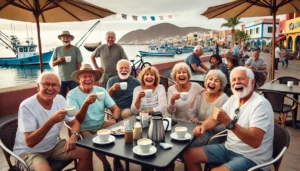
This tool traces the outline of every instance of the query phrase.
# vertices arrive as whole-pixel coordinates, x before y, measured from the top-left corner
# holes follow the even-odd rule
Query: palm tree
[[[238,41],[240,45],[242,42],[245,43],[245,41],[250,39],[249,35],[244,31],[237,31],[235,34],[235,41]]]
[[[231,45],[233,48],[233,46],[235,42],[235,27],[239,24],[243,22],[239,21],[241,19],[239,18],[226,18],[225,20],[227,21],[220,26],[222,27],[226,27],[231,28],[232,39],[232,43]]]

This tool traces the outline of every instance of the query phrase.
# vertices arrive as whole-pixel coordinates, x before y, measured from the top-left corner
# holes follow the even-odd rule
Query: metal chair
[[[293,81],[294,86],[295,85],[299,85],[300,79],[294,77],[288,76],[282,76],[284,77],[279,77],[271,81],[270,83],[272,83],[276,81],[279,81],[279,84],[287,84],[288,81]]]
[[[9,120],[4,123],[0,126],[0,145],[10,169],[9,170],[19,171],[21,170],[14,165],[13,165],[10,159],[11,156],[15,157],[14,158],[22,163],[27,171],[30,171],[29,167],[23,159],[22,159],[17,155],[12,152],[15,141],[16,134],[18,126],[18,119],[16,118],[13,119]],[[63,168],[70,164],[73,160],[65,161],[48,160],[50,166],[53,171],[59,171],[63,170]]]
[[[269,101],[272,106],[274,113],[275,113],[279,116],[279,120],[275,120],[275,122],[280,123],[284,128],[287,115],[288,113],[293,111],[300,103],[297,100],[282,93],[273,91],[264,91],[262,92],[265,98],[269,100]],[[293,101],[293,105],[284,104],[284,99],[287,98]]]
[[[176,81],[172,80],[172,79],[162,76],[160,76],[160,84],[162,84],[165,88],[166,92],[167,92],[169,87],[172,85],[176,84]]]

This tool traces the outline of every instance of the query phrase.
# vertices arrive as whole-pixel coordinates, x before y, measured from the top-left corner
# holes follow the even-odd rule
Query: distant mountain
[[[146,30],[140,29],[133,31],[130,32],[126,34],[122,37],[120,39],[118,42],[120,44],[127,44],[133,42],[144,42],[148,41],[161,39],[171,37],[179,36],[181,37],[193,32],[204,32],[206,33],[210,31],[210,29],[206,29],[199,27],[179,27],[175,25],[168,23],[162,23],[150,27]]]

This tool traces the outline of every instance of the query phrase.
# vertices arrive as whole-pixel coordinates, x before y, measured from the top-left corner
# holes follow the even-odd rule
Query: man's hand
[[[106,122],[107,127],[112,126],[110,125],[116,124],[116,120],[112,119],[108,120]]]
[[[115,83],[112,87],[113,92],[114,91],[116,91],[120,90],[120,83]]]
[[[60,60],[60,63],[64,63],[65,61],[65,57],[62,57],[58,60]]]
[[[97,67],[94,69],[101,71],[103,73],[104,72],[103,68],[99,67]]]
[[[196,137],[202,136],[205,132],[205,128],[201,125],[202,126],[196,126],[198,127],[194,128],[193,132]]]
[[[144,97],[145,95],[145,94],[144,90],[141,90],[138,95],[137,98],[140,99]]]
[[[231,119],[223,109],[219,108],[215,108],[213,114],[213,119],[226,126],[228,125],[228,124],[231,120]]]
[[[64,152],[66,153],[70,151],[75,149],[76,147],[77,138],[76,135],[72,134],[68,141],[66,143],[64,148]]]
[[[59,123],[59,122],[63,121],[66,115],[66,113],[65,109],[62,109],[58,111],[53,114],[50,118],[50,120],[51,120],[53,124]]]
[[[87,103],[88,105],[92,104],[96,101],[97,95],[95,94],[90,94],[86,99],[84,103]]]
[[[178,93],[174,94],[171,98],[171,104],[174,105],[175,105],[175,101],[179,99],[180,98],[180,94]]]

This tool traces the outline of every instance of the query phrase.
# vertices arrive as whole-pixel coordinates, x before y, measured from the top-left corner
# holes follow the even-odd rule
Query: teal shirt
[[[67,96],[67,101],[69,105],[74,106],[75,106],[77,111],[81,108],[84,103],[84,102],[89,95],[98,92],[105,92],[105,97],[103,101],[96,100],[95,103],[89,105],[85,120],[81,124],[81,130],[88,130],[100,128],[104,122],[104,115],[105,117],[104,109],[106,108],[110,108],[115,104],[114,100],[110,97],[108,93],[104,88],[96,86],[94,86],[92,92],[88,94],[84,93],[77,87],[69,92]]]

